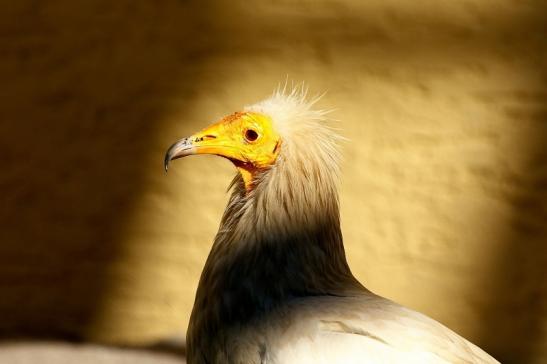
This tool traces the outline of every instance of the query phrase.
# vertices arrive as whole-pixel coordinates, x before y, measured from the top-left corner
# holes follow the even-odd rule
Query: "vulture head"
[[[231,160],[239,171],[247,192],[253,191],[258,184],[268,177],[268,171],[275,169],[282,169],[286,172],[295,166],[304,179],[320,178],[316,182],[332,182],[330,177],[336,176],[339,156],[336,144],[340,137],[326,125],[326,111],[313,109],[314,104],[318,101],[319,96],[307,101],[306,90],[302,87],[287,93],[283,90],[276,91],[270,98],[247,107],[226,117],[195,134],[174,143],[167,151],[164,164],[166,171],[171,160],[195,154],[214,154]]]

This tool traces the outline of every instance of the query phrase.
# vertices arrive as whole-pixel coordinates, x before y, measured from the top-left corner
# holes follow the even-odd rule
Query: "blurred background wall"
[[[163,153],[172,142],[197,130],[224,115],[269,95],[284,80],[306,81],[312,92],[328,91],[319,106],[333,109],[341,132],[346,138],[341,193],[343,230],[350,264],[357,277],[374,291],[430,315],[481,346],[505,363],[547,362],[547,43],[547,6],[544,1],[488,0],[436,1],[357,0],[197,1],[22,1],[4,2],[0,16],[0,145],[2,202],[0,206],[0,333],[3,337],[24,336],[79,338],[107,343],[145,345],[170,337],[184,335],[198,278],[227,200],[226,188],[235,171],[229,162],[213,157],[191,158],[174,164],[167,177],[162,168]]]

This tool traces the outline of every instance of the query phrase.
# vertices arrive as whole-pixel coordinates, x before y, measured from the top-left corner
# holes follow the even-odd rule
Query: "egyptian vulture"
[[[498,363],[495,359],[476,346],[433,319],[372,293],[353,276],[346,260],[340,226],[337,184],[340,156],[337,145],[340,138],[327,124],[326,112],[314,108],[315,99],[308,100],[302,87],[288,92],[279,89],[269,98],[228,116],[192,136],[178,141],[169,148],[165,157],[166,171],[170,160],[196,154],[214,154],[231,160],[239,172],[231,184],[232,192],[201,276],[187,333],[187,364],[281,364],[440,363]]]

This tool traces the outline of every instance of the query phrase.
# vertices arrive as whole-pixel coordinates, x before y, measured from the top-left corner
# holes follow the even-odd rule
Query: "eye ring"
[[[251,129],[246,129],[244,133],[244,135],[245,139],[249,142],[253,142],[257,140],[259,136],[259,135],[255,130]]]

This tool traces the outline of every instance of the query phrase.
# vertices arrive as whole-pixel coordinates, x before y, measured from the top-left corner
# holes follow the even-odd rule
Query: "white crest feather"
[[[286,82],[283,88],[279,87],[274,92],[271,97],[252,105],[245,107],[245,111],[257,112],[269,116],[272,120],[275,128],[282,138],[282,153],[285,159],[300,159],[301,163],[307,164],[312,163],[325,167],[330,173],[338,174],[340,155],[338,143],[344,139],[329,125],[333,120],[327,117],[331,110],[318,109],[314,107],[324,94],[319,94],[308,98],[308,88],[302,83],[288,91]]]

